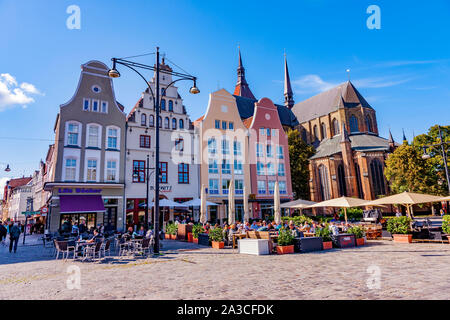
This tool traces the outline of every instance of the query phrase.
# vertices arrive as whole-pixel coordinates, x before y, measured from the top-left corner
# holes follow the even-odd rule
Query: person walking
[[[14,244],[14,253],[16,253],[19,239],[21,232],[21,231],[17,223],[14,223],[14,225],[10,225],[9,232],[10,236],[10,240],[9,251],[11,254]]]
[[[5,246],[6,244],[5,245],[5,241],[7,234],[7,230],[6,228],[0,220],[0,241],[1,245]]]

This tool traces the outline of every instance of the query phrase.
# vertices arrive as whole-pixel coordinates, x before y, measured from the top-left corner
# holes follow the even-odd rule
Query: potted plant
[[[187,235],[187,241],[192,243],[193,241],[193,233],[192,232],[188,232]]]
[[[443,218],[442,228],[443,232],[447,235],[447,238],[449,241],[450,244],[450,215],[444,215]]]
[[[395,217],[388,220],[387,225],[387,231],[393,234],[394,242],[403,243],[412,243],[412,234],[411,225],[412,219],[406,216],[402,216],[400,217]]]
[[[348,227],[347,233],[352,234],[354,234],[356,239],[356,244],[357,246],[361,246],[365,245],[365,241],[364,237],[365,233],[363,228],[360,226],[353,226],[349,228]]]
[[[198,236],[203,230],[203,229],[202,225],[198,224],[197,224],[193,226],[192,231],[193,243],[199,244],[198,243]]]
[[[176,240],[177,228],[177,226],[175,224],[171,223],[166,226],[166,234],[169,234],[171,240]]]
[[[322,239],[323,246],[323,250],[333,249],[333,245],[331,236],[331,232],[327,225],[326,224],[324,228],[316,229],[315,233],[317,237],[321,237]]]
[[[213,249],[222,249],[224,248],[223,233],[223,229],[219,227],[217,227],[215,228],[210,230],[209,237],[211,241]]]
[[[294,253],[294,237],[291,232],[282,228],[279,232],[278,240],[278,244],[276,248],[277,252],[277,254],[287,254]]]

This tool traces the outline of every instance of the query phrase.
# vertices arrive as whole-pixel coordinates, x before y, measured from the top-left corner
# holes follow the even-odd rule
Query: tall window
[[[167,116],[164,120],[164,128],[166,129],[170,129],[170,124],[169,119]]]
[[[161,109],[165,111],[166,109],[166,101],[167,100],[163,99],[161,101]]]
[[[350,118],[349,123],[350,127],[350,131],[351,133],[355,132],[359,132],[358,121],[356,117],[357,116],[352,115]]]
[[[268,188],[269,194],[274,194],[275,181],[268,181]]]
[[[99,112],[99,101],[97,100],[93,100],[92,103],[92,111],[95,112]]]
[[[234,123],[233,122],[229,122],[229,130],[234,130]]]
[[[184,129],[184,123],[183,119],[179,119],[179,129]]]
[[[88,127],[88,147],[98,148],[99,146],[99,127],[95,125],[92,125]]]
[[[107,113],[108,107],[108,102],[102,101],[101,104],[101,112],[103,113]]]
[[[359,164],[357,163],[355,163],[355,172],[357,181],[358,191],[358,197],[362,199],[364,199],[364,195],[362,187],[361,177]]]
[[[222,121],[222,130],[226,130],[227,128],[227,122],[226,121]]]
[[[332,122],[333,130],[333,136],[338,135],[340,132],[339,128],[339,124],[338,120],[334,118]]]
[[[145,161],[135,160],[133,162],[133,182],[140,183],[146,182],[145,181]]]
[[[266,154],[268,158],[273,158],[273,150],[272,145],[267,145],[266,148]]]
[[[151,115],[149,117],[149,125],[150,127],[154,127],[155,123],[154,125],[154,117],[155,116]]]
[[[338,167],[338,178],[339,192],[339,196],[347,196],[347,191],[346,187],[345,174],[344,167],[341,163]]]
[[[169,112],[173,112],[173,101],[171,100],[169,100],[168,106]]]
[[[212,138],[208,139],[208,153],[211,154],[216,154],[217,152],[217,144],[215,138]]]
[[[236,160],[234,160],[234,174],[243,174],[243,166],[242,161]]]
[[[327,137],[326,124],[324,123],[321,124],[321,129],[322,139],[326,139]]]
[[[266,194],[266,181],[262,180],[258,180],[257,183],[258,194]]]
[[[241,144],[242,143],[238,141],[234,141],[233,143],[234,155],[238,156],[241,155],[242,155]]]
[[[76,166],[77,160],[72,158],[68,158],[70,159],[66,159],[65,174],[65,180],[68,181],[75,181],[76,179]]]
[[[317,125],[314,125],[313,130],[314,140],[319,140],[319,135]]]
[[[230,154],[229,145],[229,141],[225,138],[223,139],[222,140],[222,154],[227,155],[225,154]]]
[[[264,136],[266,131],[265,132],[265,128],[260,128],[259,130],[259,134],[260,136]]]
[[[67,133],[68,141],[68,145],[78,145],[79,131],[79,125],[74,123],[70,123],[68,126],[68,135]]]
[[[257,157],[262,157],[264,156],[263,151],[263,145],[259,143],[257,143],[256,146],[256,151]]]
[[[324,165],[320,165],[318,169],[320,185],[319,184],[322,200],[328,200],[331,198],[329,185],[328,180],[328,169]]]
[[[189,164],[181,163],[178,166],[178,183],[181,184],[189,184]]]
[[[222,174],[231,174],[231,165],[229,160],[223,159],[222,162]]]
[[[215,129],[220,129],[220,120],[215,120]]]
[[[166,162],[160,162],[159,164],[159,168],[160,178],[159,176],[160,183],[168,183],[168,163]]]
[[[144,114],[141,114],[141,126],[146,126],[146,114],[142,113]]]
[[[304,142],[306,143],[307,141],[307,133],[306,129],[302,129],[302,135],[301,135]]]
[[[90,182],[95,182],[97,179],[97,160],[90,159],[88,160],[87,169],[87,181]]]
[[[117,143],[118,135],[118,130],[113,128],[109,128],[111,129],[108,129],[108,148],[111,149],[118,149]]]
[[[238,179],[236,180],[235,181],[235,193],[238,194],[243,194],[243,190],[244,184],[243,180],[239,179]]]
[[[89,111],[90,109],[90,100],[88,99],[84,99],[83,102],[83,110],[85,111]]]
[[[115,181],[116,179],[116,172],[117,162],[114,160],[110,160],[112,161],[107,161],[107,170],[106,174],[107,178],[107,181]]]
[[[209,188],[208,193],[211,194],[219,194],[219,180],[217,179],[209,179]]]
[[[222,179],[222,194],[228,194],[229,192],[230,181],[231,182],[229,179]]]
[[[372,184],[373,189],[375,197],[379,195],[385,195],[386,193],[384,180],[383,171],[383,166],[379,159],[375,159],[371,161],[370,165]]]
[[[177,122],[176,118],[172,118],[172,129],[175,130],[177,129]]]
[[[263,163],[258,161],[257,164],[257,175],[265,175],[264,163],[263,165]]]
[[[218,167],[217,160],[215,159],[209,159],[208,168],[208,172],[213,174],[217,174],[218,172]]]
[[[268,162],[267,165],[267,175],[275,175],[275,171],[274,164],[270,162]]]
[[[178,151],[184,151],[184,140],[180,138],[180,139],[175,140],[175,150]]]
[[[366,124],[368,132],[373,132],[372,122],[370,116],[366,116]]]
[[[160,116],[158,116],[159,126],[159,128],[162,128],[162,117]]]
[[[150,148],[151,146],[151,136],[145,135],[140,135],[140,147],[143,148]]]
[[[279,190],[280,194],[285,194],[287,193],[286,182],[287,181],[279,181]]]
[[[283,146],[277,146],[277,158],[280,159],[284,159],[284,157]]]
[[[279,163],[278,166],[278,176],[285,176],[285,167],[284,163]]]

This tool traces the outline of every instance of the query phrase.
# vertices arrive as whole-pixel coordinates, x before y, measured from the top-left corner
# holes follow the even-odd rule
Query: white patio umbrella
[[[275,182],[274,191],[274,219],[277,224],[280,224],[281,222],[281,213],[280,200],[279,185],[278,181]]]
[[[450,196],[446,196],[448,197],[444,197],[439,200],[442,202],[450,201]]]
[[[331,207],[344,208],[345,221],[347,224],[347,208],[363,206],[369,205],[368,203],[369,201],[357,198],[347,197],[339,197],[341,198],[337,198],[324,201],[314,204],[315,205],[308,206],[308,208],[323,207]]]
[[[316,202],[300,199],[284,203],[280,206],[281,208],[298,209],[302,209],[310,206],[316,204]]]
[[[206,203],[206,188],[204,184],[202,184],[201,191],[201,196],[200,215],[200,223],[205,224],[207,220],[206,219],[206,213],[207,208]]]
[[[189,207],[200,207],[201,205],[201,198],[197,198],[197,199],[190,200],[186,202],[183,202],[182,204]],[[213,202],[207,201],[206,200],[206,205],[207,207],[212,206],[217,206],[218,204]]]
[[[234,180],[233,178],[230,182],[228,193],[228,224],[230,225],[235,223],[235,206],[234,201],[235,203],[234,194]]]
[[[187,208],[187,206],[181,203],[175,202],[171,200],[167,199],[161,199],[159,202],[159,206],[162,207],[167,207],[172,208],[176,207],[183,208]],[[144,203],[138,206],[146,208],[146,204]],[[154,202],[152,202],[148,205],[151,207],[153,207],[154,206]]]
[[[248,195],[246,191],[246,188],[245,185],[243,191],[244,195],[243,199],[244,203],[243,202],[244,210],[244,222],[248,222],[249,220],[249,210],[248,199]]]

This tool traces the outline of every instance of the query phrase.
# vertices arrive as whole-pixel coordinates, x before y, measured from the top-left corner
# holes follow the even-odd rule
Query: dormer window
[[[86,111],[90,111],[90,100],[88,99],[83,99],[83,110]]]
[[[97,100],[93,100],[92,103],[92,111],[95,112],[99,112],[99,101]]]
[[[104,113],[108,113],[108,102],[102,101],[101,104],[101,112]]]

